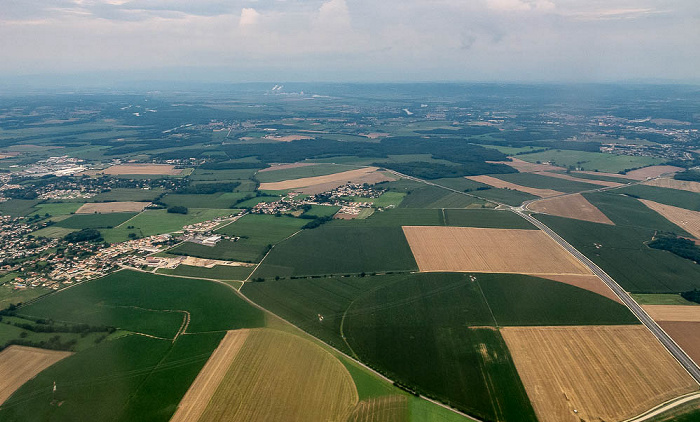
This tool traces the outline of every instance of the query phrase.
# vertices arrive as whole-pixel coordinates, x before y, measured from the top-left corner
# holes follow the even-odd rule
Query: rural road
[[[624,289],[599,267],[582,253],[567,242],[555,232],[543,223],[523,211],[519,208],[511,208],[512,211],[533,224],[549,236],[577,258],[585,265],[607,285],[633,313],[657,338],[662,344],[678,361],[696,381],[700,384],[700,368],[678,345],[643,309]]]

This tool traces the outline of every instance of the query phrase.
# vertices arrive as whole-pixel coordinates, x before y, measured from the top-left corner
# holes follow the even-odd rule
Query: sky
[[[395,81],[628,82],[663,81],[700,83],[700,10],[696,0],[0,0],[0,77],[13,81],[38,75],[50,78],[97,75],[105,79],[184,80],[211,82],[292,81]]]

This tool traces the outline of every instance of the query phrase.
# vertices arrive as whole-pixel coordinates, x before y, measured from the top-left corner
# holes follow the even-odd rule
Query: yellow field
[[[358,401],[358,395],[353,381],[348,371],[334,356],[315,344],[292,334],[270,329],[256,329],[250,331],[245,342],[230,366],[198,421],[203,422],[238,421],[242,422],[269,421],[344,421],[350,414]]]
[[[357,405],[346,422],[404,422],[409,420],[408,401],[406,396],[395,395],[397,396],[387,396],[365,400],[357,404]]]
[[[71,355],[71,352],[57,351],[41,349],[23,346],[12,345],[0,352],[0,404],[4,403],[13,393],[25,383],[33,378],[38,374],[55,363]]]
[[[112,166],[102,171],[102,173],[112,175],[177,175],[182,173],[183,169],[176,169],[174,165],[162,164],[123,164]]]
[[[700,322],[700,306],[672,305],[644,305],[643,308],[655,321],[675,321],[696,322]]]
[[[671,178],[663,178],[659,179],[656,179],[649,181],[643,183],[646,185],[667,188],[679,190],[683,190],[698,193],[700,193],[700,183],[691,181],[676,180]]]
[[[403,230],[420,270],[426,272],[476,272],[533,274],[537,275],[548,274],[590,274],[589,270],[574,257],[545,234],[538,230],[500,229],[460,227],[426,226],[404,226]]]
[[[262,190],[280,190],[295,189],[307,194],[314,194],[327,191],[343,185],[349,182],[356,183],[367,183],[372,184],[384,181],[394,180],[395,178],[383,172],[378,171],[377,167],[368,167],[322,176],[318,176],[288,180],[279,182],[261,183],[259,189]]]
[[[644,326],[514,327],[506,327],[501,330],[535,411],[541,422],[621,421],[639,414],[663,402],[686,393],[698,390],[698,385]]]
[[[637,180],[643,180],[647,178],[656,177],[666,174],[672,173],[676,173],[685,169],[674,166],[651,166],[627,172],[625,177],[631,178]]]
[[[589,202],[585,197],[580,194],[573,194],[564,196],[539,200],[528,205],[528,209],[538,212],[552,215],[604,224],[615,225],[612,221],[594,205]]]
[[[700,212],[688,210],[683,208],[676,207],[642,199],[638,199],[649,208],[657,212],[671,222],[682,228],[692,235],[696,238],[700,239]]]
[[[467,176],[467,179],[486,184],[496,188],[510,189],[528,193],[542,198],[562,195],[562,192],[549,189],[542,189],[523,186],[508,182],[491,176],[481,175],[479,176]]]
[[[129,212],[141,212],[146,206],[150,205],[150,202],[142,202],[125,201],[121,202],[84,203],[75,213],[78,214],[108,213]]]

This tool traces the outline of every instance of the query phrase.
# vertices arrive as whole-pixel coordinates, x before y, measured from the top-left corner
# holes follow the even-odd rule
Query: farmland
[[[593,171],[616,173],[627,169],[658,164],[662,162],[661,159],[649,157],[618,155],[593,152],[562,150],[552,150],[547,151],[520,155],[518,157],[523,160],[531,163],[542,162],[548,162],[560,166],[567,167],[571,167]]]
[[[454,227],[434,227],[404,226],[403,230],[421,271],[455,271],[520,273],[529,274],[585,274],[590,273],[587,268],[542,232],[533,230],[497,229]]]
[[[71,355],[71,352],[53,351],[21,346],[11,346],[0,352],[0,373],[4,374],[0,382],[0,406],[4,402],[20,387],[26,382],[48,367],[65,358]]]
[[[480,206],[486,202],[469,196],[456,193],[434,186],[423,186],[410,190],[399,206],[405,208],[464,208],[475,205]]]
[[[596,189],[600,187],[595,184],[574,180],[563,175],[550,176],[550,174],[520,173],[514,173],[512,174],[506,174],[498,175],[499,179],[522,186],[540,189],[550,189],[565,193],[571,193]]]
[[[596,207],[592,204],[581,194],[574,194],[565,196],[545,199],[529,204],[527,208],[537,212],[563,217],[570,218],[597,223],[614,225],[614,223]]]
[[[517,229],[536,229],[533,225],[526,220],[518,216],[514,213],[506,211],[482,210],[479,209],[465,210],[445,209],[444,211],[445,225],[450,226],[475,227],[488,228]]]
[[[297,163],[308,165],[294,166],[296,165],[286,166],[274,166],[258,171],[255,177],[260,183],[273,183],[291,180],[330,175],[359,169],[361,167],[344,165],[325,164]]]
[[[696,238],[700,238],[700,212],[658,203],[646,200],[641,200],[641,202],[651,209],[657,212],[664,217]]]
[[[640,185],[635,185],[622,188],[615,192],[627,194],[634,197],[653,201],[659,203],[692,210],[700,210],[700,194],[693,192],[665,188],[653,186]]]
[[[251,331],[198,420],[203,422],[230,421],[282,421],[337,420],[347,416],[358,400],[357,392],[351,377],[346,368],[332,355],[313,343],[288,333],[265,329]]]
[[[609,187],[613,187],[622,186],[624,181],[618,179],[617,181],[609,180],[603,180],[591,178],[585,178],[573,176],[570,174],[559,173],[544,171],[546,172],[536,172],[537,175],[545,176],[551,178],[557,178],[585,184],[588,185],[595,185]],[[579,185],[579,187],[585,188],[580,190],[590,190],[592,188],[588,187]],[[579,190],[574,188],[573,192],[574,192]],[[548,181],[543,181],[546,185]],[[573,173],[578,175],[580,173]],[[570,188],[573,188],[571,185]]]
[[[138,164],[123,164],[112,166],[102,171],[102,173],[110,175],[178,175],[182,173],[182,169],[176,169],[174,165],[146,164],[142,165]]]
[[[89,203],[84,204],[74,212],[77,214],[107,213],[140,212],[151,203],[145,202],[124,201],[126,202]]]
[[[692,192],[696,193],[700,193],[700,183],[698,182],[689,181],[672,179],[673,178],[658,178],[660,179],[655,179],[645,182],[644,185],[664,188],[680,190]]]
[[[254,195],[250,193],[234,192],[229,193],[197,194],[169,194],[163,197],[160,201],[170,206],[183,206],[189,208],[205,208],[222,209],[233,208],[239,202],[250,196]]]
[[[588,420],[622,420],[636,415],[671,398],[696,390],[698,386],[685,371],[643,326],[609,326],[603,327],[589,326],[585,327],[551,327],[503,328],[502,332],[524,385],[540,421],[553,422]]]
[[[320,193],[345,184],[348,182],[359,183],[369,183],[371,184],[386,181],[394,180],[396,177],[389,176],[383,172],[379,172],[376,167],[367,167],[358,169],[345,171],[328,175],[302,178],[260,184],[260,190],[270,190],[275,191],[291,189],[296,189],[309,194]],[[314,167],[302,167],[305,169]],[[273,174],[276,172],[271,172],[268,174]]]
[[[254,267],[240,266],[217,265],[211,268],[200,267],[181,264],[176,269],[162,269],[158,270],[158,274],[167,274],[199,278],[204,278],[224,280],[245,280],[252,271]]]
[[[563,193],[552,189],[546,189],[524,186],[513,183],[491,176],[484,175],[482,176],[470,176],[468,179],[488,185],[496,188],[503,189],[514,190],[518,191],[539,197],[548,197],[560,195]]]
[[[114,212],[116,213],[103,214],[99,213],[91,214],[75,214],[66,219],[57,222],[55,226],[71,229],[96,228],[111,228],[115,227],[137,215],[136,213],[130,212]]]

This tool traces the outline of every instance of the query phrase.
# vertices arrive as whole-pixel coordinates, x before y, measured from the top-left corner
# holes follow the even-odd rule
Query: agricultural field
[[[340,172],[328,175],[293,179],[276,182],[261,183],[259,189],[276,191],[293,189],[309,194],[321,193],[350,182],[355,183],[366,183],[373,184],[378,182],[395,180],[396,176],[390,176],[385,172],[381,172],[375,167],[366,167],[358,169]],[[311,167],[302,167],[305,168],[313,168]]]
[[[686,209],[658,203],[651,201],[640,199],[643,204],[655,211],[677,226],[689,233],[696,239],[700,239],[700,211],[693,211]]]
[[[85,214],[75,214],[66,219],[59,221],[55,223],[56,226],[71,229],[82,229],[86,228],[107,229],[119,226],[121,224],[137,215],[135,212],[117,212],[106,214],[101,213]]]
[[[687,322],[700,322],[700,306],[670,305],[644,305],[643,308],[648,315],[658,322],[674,321]]]
[[[240,266],[218,265],[211,268],[200,267],[181,264],[174,269],[159,269],[158,274],[176,275],[190,277],[223,280],[245,280],[250,274],[255,267]]]
[[[359,403],[348,418],[346,422],[403,422],[409,420],[409,401],[407,397],[402,395],[386,396],[367,400]]]
[[[700,194],[693,192],[670,189],[652,186],[640,185],[625,187],[615,191],[619,193],[627,194],[633,197],[653,201],[659,203],[687,209],[696,211],[700,210]]]
[[[489,188],[491,189],[481,190],[472,193],[472,194],[484,199],[514,206],[518,206],[526,201],[539,198],[540,197],[528,193],[519,191],[520,190]]]
[[[254,177],[262,184],[280,182],[284,181],[330,175],[359,169],[360,167],[356,166],[327,164],[299,163],[287,165],[274,166],[258,171]]]
[[[336,206],[320,205],[312,205],[311,208],[303,213],[304,216],[317,217],[315,218],[324,217],[330,217],[337,213],[340,207]]]
[[[398,192],[387,191],[385,192],[377,198],[361,198],[357,197],[353,198],[355,202],[370,202],[376,207],[382,208],[393,207],[398,207],[406,196],[404,193]]]
[[[114,188],[107,192],[103,192],[90,199],[94,202],[111,202],[126,201],[147,202],[151,202],[161,195],[165,192],[160,188],[147,189],[127,188]],[[77,202],[85,202],[83,199]]]
[[[183,169],[177,169],[174,165],[160,164],[121,164],[112,166],[100,172],[109,175],[180,175],[183,171]]]
[[[341,274],[386,271],[408,271],[417,269],[414,259],[400,227],[364,226],[352,226],[344,224],[328,223],[313,230],[305,230],[293,237],[275,246],[260,267],[252,274],[254,278],[262,277],[289,276],[323,274]]]
[[[588,185],[595,185],[607,187],[616,187],[624,185],[622,180],[600,180],[592,178],[585,178],[572,176],[571,174],[558,173],[546,171],[544,172],[537,172],[534,174],[553,178],[557,178],[570,181],[581,183]]]
[[[549,189],[560,192],[569,193],[591,190],[599,188],[599,185],[573,180],[574,178],[563,175],[550,176],[550,174],[537,173],[514,173],[510,174],[502,174],[497,176],[498,179],[521,186],[540,189]]]
[[[72,354],[71,352],[57,351],[41,349],[31,347],[19,346],[14,345],[0,351],[0,371],[3,375],[0,381],[0,406],[19,388],[25,383],[50,366]]]
[[[574,194],[557,197],[544,199],[528,204],[527,208],[533,211],[540,213],[603,224],[615,225],[612,221],[596,207],[592,204],[581,194]]]
[[[644,180],[650,178],[658,177],[662,175],[673,174],[684,170],[683,168],[675,166],[661,165],[651,166],[626,172],[625,176],[637,180]]]
[[[574,275],[569,274],[565,275],[546,275],[540,276],[543,278],[574,286],[586,290],[593,292],[617,302],[622,303],[619,297],[596,275]]]
[[[641,305],[675,305],[696,306],[700,306],[700,304],[686,300],[680,294],[676,293],[674,294],[632,294],[632,296],[637,303]]]
[[[692,359],[697,363],[700,362],[700,322],[686,321],[659,321],[659,325],[688,355]]]
[[[662,159],[650,157],[621,155],[608,154],[604,153],[567,150],[557,150],[553,149],[548,151],[519,155],[518,158],[531,163],[545,162],[559,166],[566,167],[572,167],[583,170],[616,173],[628,169],[654,165],[662,163]]]
[[[130,212],[137,213],[143,211],[144,208],[151,204],[148,202],[144,202],[127,201],[123,202],[114,202],[92,203],[84,203],[79,209],[75,211],[75,214],[92,214],[121,213]]]
[[[404,226],[403,230],[412,252],[421,271],[440,272],[452,271],[461,272],[483,272],[537,274],[588,274],[589,270],[581,263],[545,234],[537,230],[499,229],[455,227],[436,227]]]
[[[351,376],[347,370],[333,355],[309,341],[281,331],[264,329],[250,331],[209,401],[205,399],[205,408],[198,420],[202,422],[231,421],[273,421],[344,420],[358,402],[358,395]]]
[[[56,225],[52,225],[38,230],[31,233],[31,235],[36,237],[59,238],[63,238],[68,234],[78,230],[79,229],[74,229],[61,227]]]
[[[664,188],[680,190],[692,192],[696,193],[700,193],[700,183],[692,181],[677,180],[672,178],[659,178],[644,182],[644,185]]]
[[[487,202],[470,196],[453,192],[448,190],[433,186],[423,186],[410,190],[399,206],[402,208],[464,208],[477,206],[480,207]]]
[[[678,363],[643,326],[579,326],[575,327],[506,327],[501,330],[539,420],[557,422],[588,420],[624,420],[641,413],[667,400],[698,389],[697,385]]]
[[[199,194],[167,194],[160,201],[170,206],[183,206],[189,208],[202,208],[225,209],[235,207],[238,202],[254,195],[252,193],[233,192],[229,193]]]
[[[0,215],[8,215],[13,217],[17,217],[24,216],[35,213],[40,212],[40,209],[34,207],[41,201],[37,200],[11,199],[4,202],[0,202]]]
[[[129,233],[133,233],[141,237],[145,237],[158,234],[168,233],[181,230],[184,226],[221,217],[237,214],[239,210],[229,209],[195,209],[193,208],[188,210],[188,214],[167,213],[165,209],[157,210],[147,210],[128,220],[128,224],[123,224],[119,227],[101,231],[107,242],[112,243],[124,241],[129,239]]]
[[[491,176],[485,175],[480,176],[472,176],[466,177],[470,180],[485,184],[495,188],[519,191],[542,198],[555,196],[563,194],[561,192],[550,189],[535,188],[516,184]]]
[[[79,203],[64,202],[66,203],[42,203],[35,206],[37,209],[37,213],[41,215],[45,215],[47,213],[52,216],[68,215],[76,212],[82,205]]]
[[[507,211],[484,210],[476,209],[465,210],[449,209],[443,210],[445,223],[446,226],[478,227],[483,228],[520,229],[535,229],[537,228],[526,220],[511,212]]]

